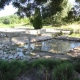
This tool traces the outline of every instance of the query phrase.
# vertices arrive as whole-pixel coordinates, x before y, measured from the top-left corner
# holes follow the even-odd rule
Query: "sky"
[[[72,4],[76,3],[75,2],[75,0],[67,0]]]
[[[5,6],[5,8],[0,11],[0,17],[6,16],[14,14],[17,10],[18,9],[14,8],[11,4],[7,6]]]
[[[4,9],[0,11],[0,17],[7,16],[14,14],[17,10],[18,9],[14,8],[11,4],[7,6],[6,5]],[[75,1],[76,0],[68,0],[72,5]]]

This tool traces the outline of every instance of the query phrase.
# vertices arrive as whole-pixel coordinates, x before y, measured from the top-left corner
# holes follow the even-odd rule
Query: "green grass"
[[[76,31],[77,32],[67,36],[72,37],[80,37],[80,23],[79,25],[80,21],[77,22],[76,22],[69,24],[57,26],[57,27],[53,25],[44,25],[43,28],[57,29],[70,30]],[[23,23],[17,24],[4,24],[0,23],[0,28],[14,28],[14,27],[18,28],[19,27],[20,28],[21,26],[21,28],[25,26],[27,28],[34,29],[32,25],[30,24],[31,25]]]
[[[6,61],[0,60],[0,79],[3,80],[15,80],[16,78],[17,77],[23,74],[26,76],[31,76],[29,77],[33,79],[32,80],[34,79],[32,78],[36,78],[33,80],[48,80],[46,79],[52,80],[79,80],[77,76],[76,79],[75,78],[73,73],[75,72],[73,71],[79,71],[80,67],[80,64],[79,63],[75,63],[75,64],[67,60],[60,60],[46,59],[36,59],[38,60],[29,61],[31,62],[27,61],[18,61],[20,60],[8,61],[10,62]]]
[[[55,80],[73,80],[73,65],[70,63],[63,63],[59,65],[53,70],[53,75],[52,79]]]
[[[78,34],[72,33],[74,34],[69,35],[69,37],[73,37],[80,38],[80,34]]]

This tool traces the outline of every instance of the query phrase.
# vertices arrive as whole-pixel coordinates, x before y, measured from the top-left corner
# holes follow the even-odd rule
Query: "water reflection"
[[[74,42],[74,41],[63,41],[63,40],[56,40],[57,39],[47,40],[48,41],[36,42],[36,43],[33,43],[31,44],[31,47],[33,50],[35,49],[35,50],[47,51],[47,52],[53,52],[53,53],[64,53],[70,49],[72,49],[78,46],[80,46],[80,42]],[[27,45],[26,46],[27,46]],[[27,48],[28,48],[28,47]]]
[[[57,53],[63,53],[69,50],[70,49],[72,49],[78,46],[80,46],[80,42],[68,41],[58,40],[52,39],[54,40],[50,40],[41,42],[41,51],[45,51]]]

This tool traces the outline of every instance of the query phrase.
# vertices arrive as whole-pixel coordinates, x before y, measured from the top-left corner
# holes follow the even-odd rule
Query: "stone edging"
[[[80,38],[71,37],[65,36],[57,36],[59,37],[55,37],[54,39],[63,40],[74,41],[80,42]]]

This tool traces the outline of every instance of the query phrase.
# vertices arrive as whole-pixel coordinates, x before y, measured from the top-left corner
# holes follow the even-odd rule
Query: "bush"
[[[3,24],[10,24],[10,21],[8,19],[4,19]]]
[[[73,75],[73,66],[69,63],[65,63],[58,65],[53,71],[52,76],[52,80],[74,80],[72,79]]]
[[[40,12],[40,9],[39,8],[35,8],[35,12],[33,21],[32,21],[34,29],[41,29],[42,27],[42,20]]]

